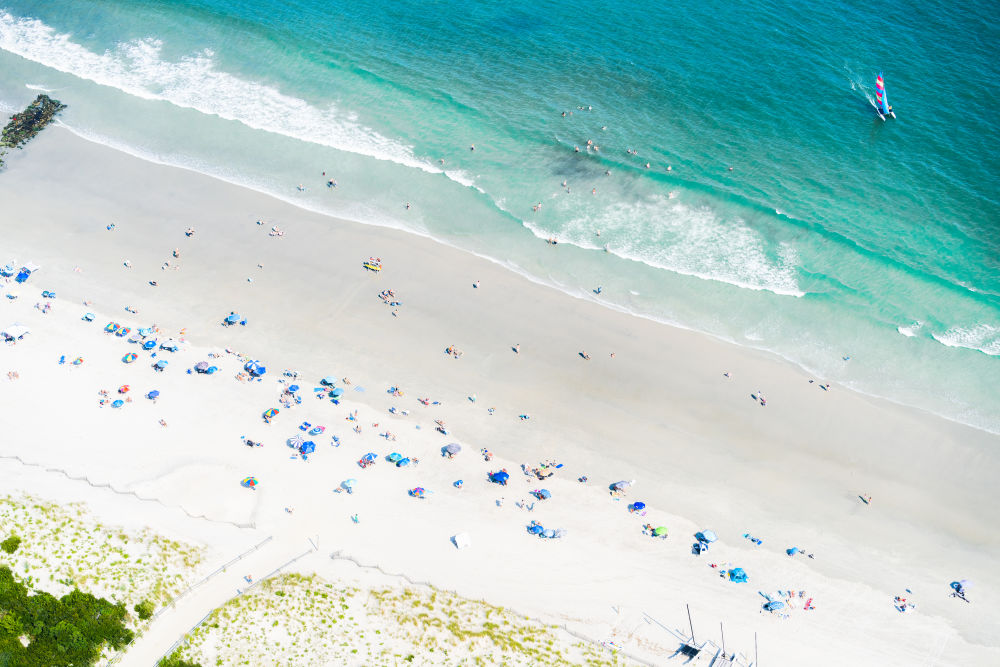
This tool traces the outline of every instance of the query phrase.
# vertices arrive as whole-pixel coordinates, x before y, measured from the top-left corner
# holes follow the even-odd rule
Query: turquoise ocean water
[[[327,2],[312,0],[202,1],[0,0],[0,107],[9,113],[43,90],[68,103],[64,125],[86,137],[156,160],[188,167],[357,221],[406,228],[499,261],[543,283],[629,311],[777,353],[832,381],[1000,433],[1000,158],[1000,58],[1000,11],[995,4],[780,2],[650,4],[607,2]],[[882,70],[898,119],[883,123],[873,113],[874,80]],[[325,188],[322,170],[338,181],[337,189]]]

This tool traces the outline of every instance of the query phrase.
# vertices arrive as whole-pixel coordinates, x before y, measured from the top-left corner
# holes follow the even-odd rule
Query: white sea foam
[[[991,356],[1000,356],[1000,326],[988,324],[979,324],[969,327],[952,327],[942,333],[932,333],[932,337],[939,342],[949,347],[960,347],[979,351]]]
[[[559,241],[595,249],[594,230],[600,228],[608,252],[617,256],[681,274],[726,283],[746,289],[765,290],[781,295],[800,297],[805,294],[799,287],[796,279],[797,253],[792,246],[782,243],[777,246],[773,257],[768,256],[764,239],[756,232],[740,222],[725,222],[709,207],[694,207],[660,196],[654,196],[638,202],[621,201],[573,218],[557,234],[526,221],[525,225],[539,238],[557,236]]]
[[[917,331],[921,328],[923,322],[917,321],[907,326],[901,326],[903,325],[897,327],[897,332],[904,336],[909,337],[913,337],[917,335]]]
[[[119,43],[114,49],[98,54],[73,41],[70,34],[61,34],[39,20],[16,17],[0,9],[0,48],[56,70],[145,99],[162,101],[244,124],[248,127],[420,169],[432,173],[445,173],[429,162],[415,156],[411,148],[358,123],[355,115],[331,105],[319,108],[268,85],[245,79],[217,69],[213,52],[207,49],[172,62],[162,58],[162,42],[152,38]],[[464,185],[473,185],[468,176],[459,172],[446,172],[448,177]]]
[[[32,84],[28,83],[30,84],[25,84],[25,87],[29,89],[45,93],[53,92],[53,89],[48,88],[38,84]]]

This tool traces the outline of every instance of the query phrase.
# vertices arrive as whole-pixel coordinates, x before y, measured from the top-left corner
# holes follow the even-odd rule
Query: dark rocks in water
[[[0,148],[21,148],[53,119],[57,113],[64,109],[66,105],[41,93],[25,110],[12,116],[9,123],[4,127],[0,136]],[[0,167],[3,163],[2,153],[0,153]]]

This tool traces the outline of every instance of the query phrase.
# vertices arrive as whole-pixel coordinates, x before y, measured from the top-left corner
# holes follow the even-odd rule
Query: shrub
[[[12,535],[0,543],[0,549],[1,549],[8,554],[14,554],[18,548],[21,542],[21,538],[15,535]]]
[[[155,605],[152,601],[147,599],[135,605],[134,609],[141,620],[147,620],[152,616],[155,609]]]
[[[49,667],[60,667],[95,664],[106,644],[117,651],[132,641],[133,633],[125,627],[126,610],[124,606],[75,590],[59,599],[45,592],[30,591],[23,583],[15,578],[10,568],[3,566],[0,571],[0,637],[2,663],[6,665],[45,665]]]
[[[158,667],[203,667],[198,663],[192,662],[182,659],[179,650],[163,659],[158,663]]]

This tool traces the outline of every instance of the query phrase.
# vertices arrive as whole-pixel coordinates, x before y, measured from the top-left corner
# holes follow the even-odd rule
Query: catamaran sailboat
[[[874,104],[877,113],[881,120],[885,121],[887,116],[891,116],[895,119],[896,117],[890,105],[888,105],[883,76],[881,71],[877,77],[876,86],[876,100]]]

